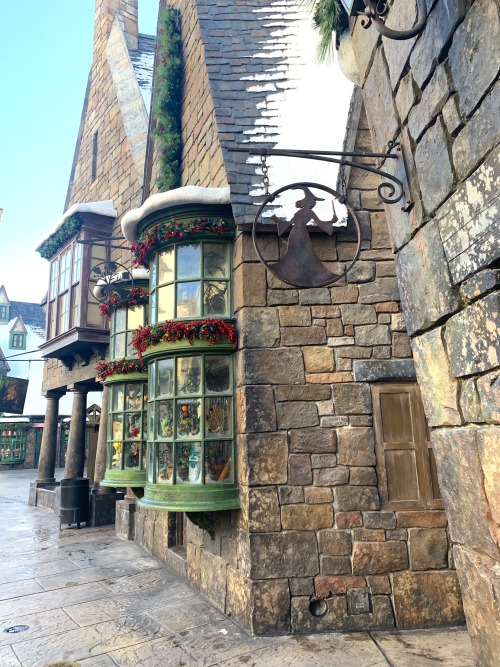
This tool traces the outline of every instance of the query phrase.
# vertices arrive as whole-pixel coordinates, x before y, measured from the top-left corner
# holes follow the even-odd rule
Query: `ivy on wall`
[[[65,220],[61,226],[47,239],[38,246],[37,250],[42,258],[49,260],[74,236],[79,233],[84,223],[83,218],[78,214],[73,214]]]
[[[181,123],[182,89],[182,48],[180,18],[180,11],[171,6],[167,6],[160,17],[159,25],[157,67],[154,91],[153,113],[156,124],[154,131],[159,157],[160,170],[157,179],[157,186],[160,193],[180,186],[180,171],[182,152]]]

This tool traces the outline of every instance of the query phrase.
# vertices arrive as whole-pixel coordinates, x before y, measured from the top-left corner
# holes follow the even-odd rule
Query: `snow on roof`
[[[123,233],[126,239],[131,243],[137,242],[137,226],[147,216],[155,212],[169,209],[184,205],[198,204],[215,205],[230,205],[230,187],[218,188],[208,188],[190,185],[168,191],[169,192],[158,193],[151,196],[144,202],[140,208],[131,210],[127,214],[123,216],[121,224]]]
[[[136,268],[129,272],[120,272],[113,275],[109,281],[106,281],[102,279],[99,280],[93,290],[93,294],[98,300],[102,299],[105,295],[103,292],[103,288],[111,284],[117,284],[122,281],[130,281],[130,274],[132,274],[132,278],[134,281],[141,280],[149,280],[149,270],[144,268]]]
[[[156,46],[156,40],[154,36],[139,34],[138,39],[138,49],[134,51],[129,51],[131,61],[138,84],[143,98],[147,113],[149,113],[151,102],[155,52]]]
[[[11,304],[9,318],[14,318],[21,317],[25,325],[31,327],[33,330],[40,338],[45,339],[46,316],[43,307],[39,304],[26,302],[12,301]]]
[[[112,200],[105,200],[103,201],[80,203],[76,203],[72,205],[49,231],[44,238],[39,241],[36,247],[37,249],[54,234],[64,223],[68,218],[77,213],[94,213],[94,214],[108,217],[117,218],[118,216],[117,210],[114,207]]]

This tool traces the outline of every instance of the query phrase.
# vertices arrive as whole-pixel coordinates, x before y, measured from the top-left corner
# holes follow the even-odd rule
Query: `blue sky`
[[[0,0],[0,208],[5,209],[0,226],[0,285],[4,283],[10,299],[38,302],[43,298],[47,285],[48,263],[33,251],[38,242],[62,215],[85,91],[86,83],[92,60],[94,0],[29,0],[23,2]],[[154,34],[158,8],[158,0],[140,0],[139,32]]]

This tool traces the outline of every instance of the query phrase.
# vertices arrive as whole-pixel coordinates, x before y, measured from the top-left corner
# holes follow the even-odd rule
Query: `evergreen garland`
[[[313,11],[313,24],[320,34],[320,41],[317,48],[318,59],[321,61],[333,60],[335,50],[338,46],[340,34],[349,27],[349,21],[347,13],[339,0],[304,0],[310,7]],[[337,33],[335,39],[333,33]]]
[[[49,260],[74,236],[80,232],[84,222],[83,218],[78,214],[73,214],[65,220],[61,226],[47,239],[38,246],[37,250],[42,258]]]
[[[183,72],[182,63],[182,47],[180,21],[180,11],[171,6],[167,6],[160,18],[160,28],[158,38],[158,61],[154,94],[153,113],[156,124],[154,135],[156,137],[159,155],[160,171],[157,180],[157,186],[160,193],[180,186],[180,169],[182,153],[181,125],[182,81]]]

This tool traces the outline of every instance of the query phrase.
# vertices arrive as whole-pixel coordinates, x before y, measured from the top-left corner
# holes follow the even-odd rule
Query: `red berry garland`
[[[112,292],[107,296],[106,300],[101,303],[99,307],[101,315],[111,319],[111,316],[114,311],[120,308],[134,307],[148,303],[149,292],[142,288],[132,288],[128,297],[123,298],[116,292]]]
[[[97,377],[102,382],[107,379],[107,378],[116,374],[128,374],[138,372],[147,372],[147,365],[141,360],[136,359],[132,360],[123,358],[122,360],[106,362],[102,361],[96,366]]]

